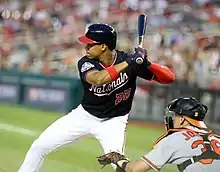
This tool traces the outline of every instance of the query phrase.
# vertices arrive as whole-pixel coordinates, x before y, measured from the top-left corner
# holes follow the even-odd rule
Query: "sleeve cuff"
[[[159,168],[153,163],[148,159],[147,158],[143,156],[143,157],[140,158],[146,163],[154,170],[158,172],[160,171],[160,168]]]

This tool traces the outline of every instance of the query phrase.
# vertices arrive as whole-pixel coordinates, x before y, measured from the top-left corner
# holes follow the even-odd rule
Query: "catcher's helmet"
[[[207,128],[207,127],[203,121],[208,110],[207,106],[204,105],[198,102],[195,98],[191,97],[183,97],[185,98],[180,98],[172,100],[168,105],[165,110],[165,124],[168,130],[173,128],[173,123],[174,115],[176,114],[184,116],[184,118],[192,125],[201,128]]]
[[[116,45],[117,38],[117,34],[113,27],[107,24],[93,24],[89,26],[85,33],[85,35],[78,38],[80,42],[88,44],[100,43],[101,44],[106,44],[109,48],[111,50],[115,49]]]

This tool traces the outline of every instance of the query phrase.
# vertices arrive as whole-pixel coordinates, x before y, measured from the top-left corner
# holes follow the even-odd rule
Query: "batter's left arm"
[[[163,84],[169,84],[171,83],[175,80],[175,76],[174,75],[168,67],[160,65],[156,63],[152,62],[148,59],[147,52],[148,51],[142,48],[139,48],[135,50],[139,52],[139,54],[143,56],[143,63],[139,65],[136,65],[135,68],[137,75],[141,77],[142,78],[149,80],[153,80],[152,79],[157,82]]]
[[[147,68],[153,73],[154,77],[153,75],[153,80],[159,83],[164,84],[168,84],[172,83],[175,79],[175,77],[173,73],[168,67],[160,65],[156,63],[151,62],[150,66]]]

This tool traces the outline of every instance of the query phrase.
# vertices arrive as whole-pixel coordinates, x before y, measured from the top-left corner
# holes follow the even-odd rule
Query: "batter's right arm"
[[[136,50],[137,51],[133,54],[128,54],[123,57],[125,57],[124,61],[118,64],[104,69],[100,71],[96,70],[92,70],[87,73],[86,74],[86,81],[91,84],[97,85],[99,86],[105,84],[110,83],[115,80],[119,77],[119,73],[129,66],[133,65],[134,64],[140,65],[137,60],[139,58],[144,58],[145,56],[138,51]]]
[[[94,70],[88,71],[85,78],[88,83],[100,86],[101,85],[105,84],[110,83],[114,80],[118,78],[117,77],[113,78],[112,77],[109,72],[108,69],[110,68],[114,68],[116,73],[118,74],[126,68],[128,67],[128,63],[124,61],[125,62],[122,62],[118,64],[108,68],[101,70],[102,71]]]

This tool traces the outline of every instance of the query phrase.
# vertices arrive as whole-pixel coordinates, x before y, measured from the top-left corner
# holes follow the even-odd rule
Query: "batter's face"
[[[91,59],[99,59],[99,57],[106,49],[107,48],[105,44],[87,44],[85,48],[86,52],[86,56]]]

